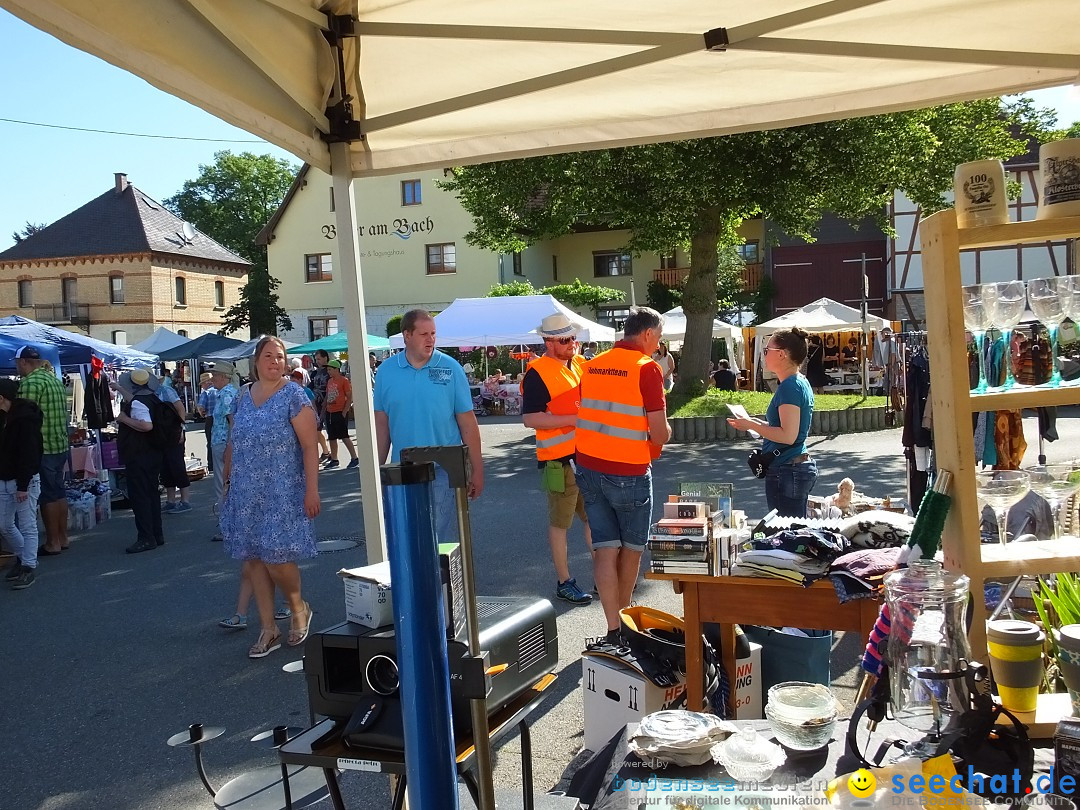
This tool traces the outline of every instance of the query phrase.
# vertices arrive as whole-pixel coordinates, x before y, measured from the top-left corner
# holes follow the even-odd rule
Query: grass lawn
[[[672,417],[695,417],[720,415],[725,416],[729,415],[726,403],[741,403],[751,415],[764,415],[772,397],[772,393],[741,391],[734,392],[711,389],[705,395],[688,399],[683,396],[668,395],[668,415]],[[814,409],[818,411],[841,410],[863,408],[886,407],[886,396],[871,396],[864,398],[859,394],[820,394],[815,396]]]

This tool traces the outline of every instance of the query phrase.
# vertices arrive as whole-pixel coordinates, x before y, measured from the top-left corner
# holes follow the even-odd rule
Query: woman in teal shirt
[[[754,430],[763,437],[762,452],[773,457],[765,476],[767,506],[783,516],[805,517],[808,497],[817,479],[817,465],[808,453],[805,442],[810,426],[814,404],[814,395],[810,385],[799,369],[807,355],[807,333],[796,328],[773,332],[764,351],[764,367],[775,374],[779,382],[766,414],[766,420],[729,418],[730,425],[740,430]]]

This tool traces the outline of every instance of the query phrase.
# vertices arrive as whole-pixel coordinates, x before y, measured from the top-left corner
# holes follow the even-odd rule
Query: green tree
[[[286,160],[246,152],[239,154],[223,151],[216,153],[213,165],[200,165],[198,178],[185,182],[181,191],[164,201],[164,205],[175,214],[251,263],[247,281],[240,293],[240,300],[225,312],[222,332],[236,331],[247,327],[252,335],[277,333],[278,329],[292,330],[291,320],[279,304],[277,290],[280,282],[271,276],[268,270],[266,247],[255,243],[257,235],[281,204],[298,170]]]
[[[576,279],[570,284],[552,285],[536,290],[528,280],[517,280],[503,284],[492,285],[486,297],[522,296],[533,295],[550,295],[563,304],[575,308],[588,308],[595,312],[601,306],[612,301],[617,301],[623,298],[623,292],[611,288],[583,283],[580,279]]]
[[[630,230],[626,251],[668,252],[673,244],[689,250],[692,265],[681,291],[687,326],[681,368],[704,369],[709,355],[711,324],[724,297],[732,298],[723,286],[734,268],[719,248],[739,245],[738,225],[752,216],[763,215],[789,234],[808,238],[826,210],[854,221],[873,215],[886,227],[885,210],[894,190],[901,189],[927,212],[943,208],[956,164],[985,157],[1006,158],[1026,150],[1022,137],[1038,134],[1053,124],[1053,113],[1037,111],[1027,98],[1007,104],[995,98],[928,109],[713,138],[507,161],[457,169],[444,186],[455,193],[476,224],[466,241],[502,252],[520,251],[533,242],[564,236],[579,224]],[[688,394],[705,382],[698,373],[681,373],[675,390]]]
[[[28,221],[25,227],[21,231],[17,231],[12,234],[12,237],[17,244],[43,230],[47,227],[46,223],[35,224]]]
[[[386,333],[388,337],[394,335],[401,333],[401,322],[403,317],[402,313],[391,317],[386,324]]]

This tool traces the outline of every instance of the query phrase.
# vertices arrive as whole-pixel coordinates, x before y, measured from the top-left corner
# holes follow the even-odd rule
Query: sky
[[[217,151],[250,152],[284,158],[299,168],[300,161],[291,154],[158,89],[131,74],[64,44],[0,9],[0,137],[3,159],[3,183],[0,187],[0,251],[15,243],[12,234],[30,224],[51,223],[114,187],[114,172],[126,172],[129,182],[159,202],[177,193],[186,181],[198,178],[200,165],[212,165]],[[1041,106],[1057,109],[1060,126],[1080,121],[1080,88],[1070,86],[1028,93]],[[137,136],[110,134],[106,131],[132,133]],[[58,128],[75,127],[94,132]]]

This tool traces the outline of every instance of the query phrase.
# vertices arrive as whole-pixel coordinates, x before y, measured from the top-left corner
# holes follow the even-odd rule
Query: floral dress
[[[290,562],[317,556],[313,522],[304,513],[306,483],[301,446],[290,421],[303,409],[312,407],[303,387],[289,381],[258,408],[246,386],[233,403],[233,425],[230,437],[231,451],[231,472],[221,520],[225,552],[237,560],[258,559],[271,564]]]

